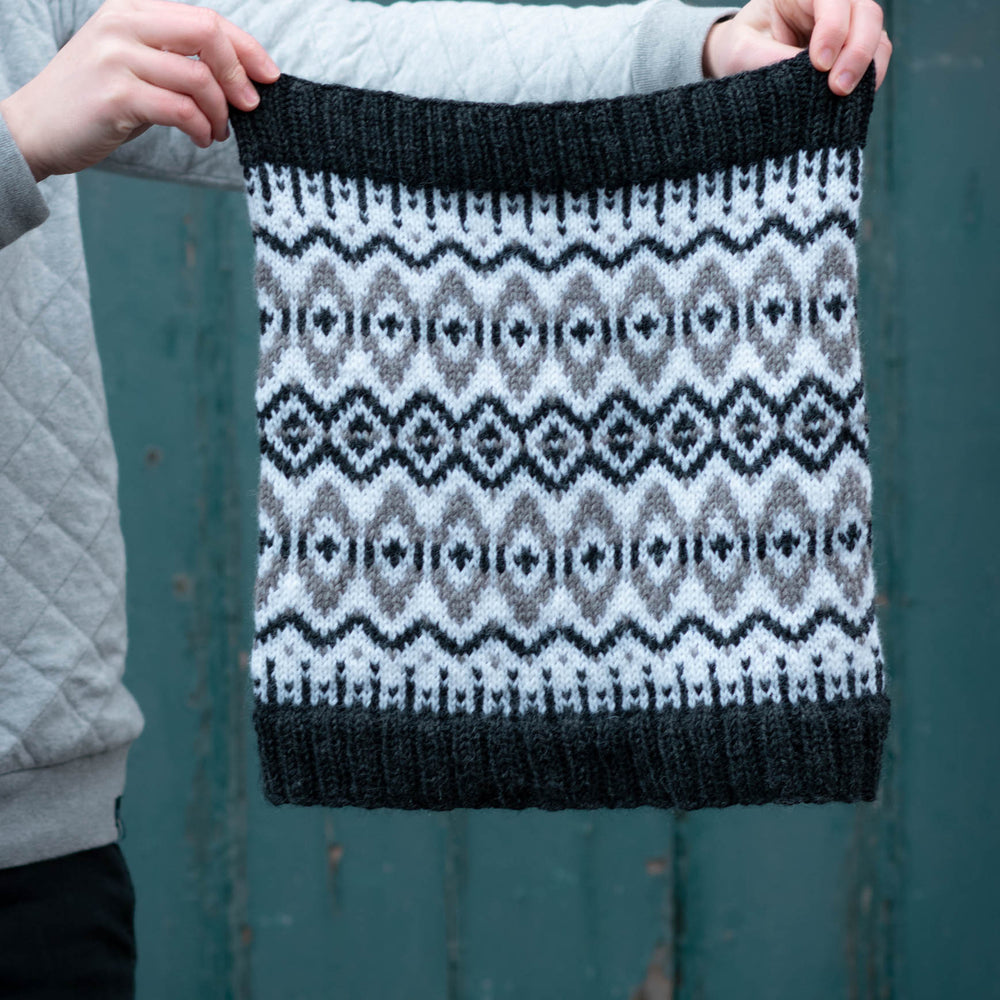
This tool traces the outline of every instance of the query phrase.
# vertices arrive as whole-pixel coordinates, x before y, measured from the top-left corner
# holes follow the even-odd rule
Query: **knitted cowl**
[[[856,239],[874,65],[849,97],[835,96],[805,53],[765,68],[649,94],[579,102],[497,104],[418,98],[284,76],[263,86],[254,112],[231,109],[252,223],[260,336],[256,396],[261,457],[254,641],[250,665],[264,791],[270,802],[416,809],[668,807],[873,800],[890,712],[874,602],[868,424],[859,338]]]

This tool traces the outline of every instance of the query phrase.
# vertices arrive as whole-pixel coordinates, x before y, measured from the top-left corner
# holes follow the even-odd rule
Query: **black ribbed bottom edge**
[[[827,701],[671,710],[591,714],[457,715],[350,707],[255,704],[254,712],[265,797],[275,804],[442,810],[457,808],[562,809],[629,808],[651,806],[692,809],[743,804],[871,801],[875,799],[890,711],[888,696],[881,694]]]

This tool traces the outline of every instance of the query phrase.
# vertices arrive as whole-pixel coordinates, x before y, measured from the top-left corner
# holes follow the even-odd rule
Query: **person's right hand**
[[[875,90],[880,86],[886,74],[893,46],[883,26],[884,14],[876,0],[747,0],[744,6],[730,18],[716,22],[709,30],[703,50],[703,70],[706,78],[715,78],[754,69],[795,56],[807,46],[811,52],[810,61],[817,70],[828,73],[828,85],[833,93],[843,97],[854,89],[873,60],[875,64]]]
[[[249,79],[271,83],[281,74],[258,41],[210,9],[167,0],[106,0],[35,78],[0,103],[0,112],[37,181],[51,174],[76,172],[100,161],[125,142],[145,132],[153,124],[176,126],[203,149],[228,136],[228,102],[246,111],[260,101]]]

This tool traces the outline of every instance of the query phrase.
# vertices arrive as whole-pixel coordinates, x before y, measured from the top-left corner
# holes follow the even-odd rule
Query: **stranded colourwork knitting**
[[[857,316],[856,234],[875,66],[850,96],[836,97],[804,53],[766,68],[650,94],[580,102],[509,105],[417,98],[283,76],[261,91],[256,111],[232,111],[255,243],[260,349],[256,394],[261,454],[255,632],[250,668],[265,794],[271,802],[431,809],[660,807],[873,800],[890,712],[875,611],[866,407]]]

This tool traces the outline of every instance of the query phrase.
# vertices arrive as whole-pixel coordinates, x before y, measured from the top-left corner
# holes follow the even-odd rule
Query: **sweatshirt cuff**
[[[662,89],[703,81],[704,77],[702,60],[705,40],[709,30],[716,21],[736,14],[741,7],[693,7],[674,0],[648,0],[649,6],[639,25],[633,62],[633,86],[636,93],[651,93]]]
[[[12,243],[24,233],[38,226],[49,217],[50,209],[19,147],[15,141],[2,114],[0,114],[0,249]]]

